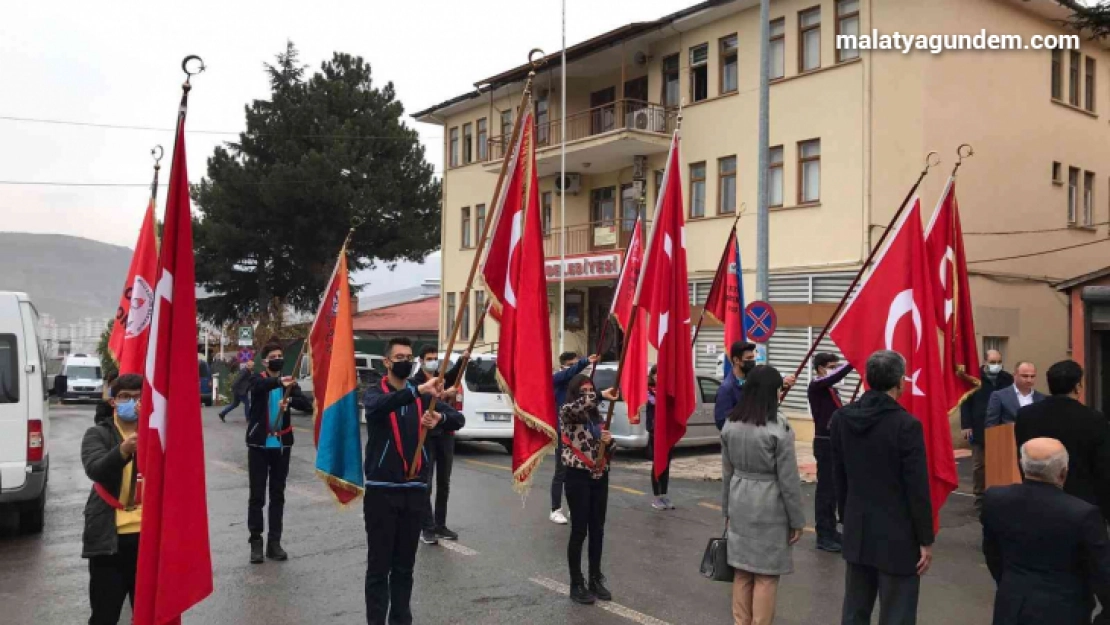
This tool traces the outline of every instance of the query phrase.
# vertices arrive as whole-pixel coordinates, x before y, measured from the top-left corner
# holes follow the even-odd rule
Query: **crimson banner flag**
[[[552,361],[548,301],[538,183],[534,150],[535,135],[534,120],[530,107],[524,105],[521,120],[522,128],[508,164],[507,183],[498,201],[497,220],[482,273],[491,299],[491,304],[501,325],[498,354],[497,373],[500,385],[511,398],[514,408],[513,487],[521,493],[528,489],[534,472],[544,457],[554,449],[558,426],[553,387],[550,380]]]
[[[831,328],[829,335],[852,365],[859,371],[865,371],[868,358],[878,350],[894,350],[901,354],[906,362],[905,387],[900,399],[902,406],[922,423],[927,456],[934,526],[938,528],[939,512],[958,482],[948,417],[949,404],[941,371],[938,337],[940,326],[936,317],[921,223],[920,200],[914,196],[909,207],[893,227],[886,247],[877,254],[872,270]]]
[[[954,178],[949,178],[926,231],[925,240],[930,278],[934,291],[934,306],[944,332],[942,361],[944,381],[952,409],[956,408],[980,386],[979,360],[965,255]]]
[[[212,593],[213,581],[208,525],[204,452],[197,358],[197,321],[192,226],[184,131],[185,112],[183,99],[170,178],[162,245],[159,258],[149,347],[147,353],[138,436],[138,457],[143,489],[142,520],[136,578],[134,621],[135,625],[163,625],[180,623],[180,615]]]
[[[149,336],[149,328],[153,312],[154,291],[153,287],[158,260],[154,211],[155,201],[152,196],[147,206],[115,318],[108,346],[110,354],[117,363],[120,374],[143,373]]]
[[[647,249],[637,292],[637,300],[645,316],[648,341],[657,349],[655,428],[655,458],[667,458],[674,446],[685,434],[687,421],[696,408],[694,372],[692,357],[686,242],[678,136],[677,131],[673,138],[656,209],[651,241]],[[657,477],[666,467],[666,462],[654,464]]]
[[[724,325],[724,376],[727,380],[732,370],[729,352],[734,342],[747,340],[743,319],[745,306],[744,301],[741,258],[739,245],[735,229],[733,229],[727,242],[705,304],[705,312]]]
[[[617,286],[610,313],[625,334],[624,339],[627,345],[619,386],[626,405],[629,422],[634,425],[640,423],[640,411],[647,402],[647,367],[648,357],[644,318],[641,310],[634,307],[635,289],[638,284],[643,262],[642,220],[637,217],[618,280]],[[630,324],[634,312],[639,316],[635,324]]]

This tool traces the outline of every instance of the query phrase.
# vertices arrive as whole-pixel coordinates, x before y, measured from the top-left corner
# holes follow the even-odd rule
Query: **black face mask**
[[[268,370],[275,373],[279,372],[283,369],[284,363],[284,358],[272,358],[267,361],[267,366]]]
[[[414,362],[410,361],[406,361],[404,362],[393,362],[391,371],[393,375],[401,379],[407,379],[412,374]]]
[[[740,371],[746,375],[752,371],[756,365],[755,361],[747,360],[741,361]]]

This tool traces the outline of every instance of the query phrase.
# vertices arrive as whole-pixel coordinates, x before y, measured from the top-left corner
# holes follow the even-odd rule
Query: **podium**
[[[1021,483],[1022,479],[1018,464],[1018,450],[1015,437],[1014,424],[1010,423],[985,429],[985,488]]]

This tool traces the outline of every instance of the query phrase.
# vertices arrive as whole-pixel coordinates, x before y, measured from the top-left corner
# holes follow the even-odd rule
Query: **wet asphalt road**
[[[458,543],[419,548],[413,606],[417,623],[517,624],[544,623],[605,625],[730,623],[730,585],[703,580],[696,571],[708,538],[721,533],[720,483],[672,480],[670,495],[678,510],[661,512],[650,509],[650,485],[646,474],[613,467],[604,564],[616,602],[603,608],[573,605],[566,596],[565,546],[569,528],[552,525],[547,519],[551,461],[544,462],[531,495],[524,501],[510,489],[508,456],[496,445],[460,445],[456,457],[448,524],[461,535]],[[186,615],[185,623],[264,625],[308,623],[353,624],[365,622],[363,591],[366,541],[360,505],[341,511],[314,475],[308,416],[296,418],[297,438],[287,492],[284,545],[292,559],[284,563],[249,564],[245,523],[247,484],[242,412],[237,410],[225,425],[216,418],[216,409],[204,409],[211,542],[215,574],[215,594]],[[92,418],[92,406],[65,406],[52,410],[50,487],[45,532],[40,536],[0,536],[0,624],[78,624],[88,621],[88,575],[86,562],[80,558],[83,508],[91,487],[79,463],[79,443]],[[990,623],[993,584],[978,551],[980,527],[970,515],[971,498],[954,494],[944,510],[933,568],[922,584],[919,624]],[[776,623],[783,625],[838,623],[845,563],[837,556],[814,550],[814,534],[808,531],[794,554],[796,573],[781,580]],[[813,485],[803,485],[808,511],[812,515]],[[969,460],[962,460],[965,493]]]

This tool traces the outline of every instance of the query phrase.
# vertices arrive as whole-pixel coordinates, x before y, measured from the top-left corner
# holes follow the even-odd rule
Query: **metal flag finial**
[[[181,66],[182,70],[187,76],[185,83],[186,87],[190,84],[191,77],[205,71],[206,67],[202,58],[196,55],[189,55],[183,59]],[[189,64],[194,61],[200,64],[195,71],[190,71]]]
[[[960,165],[965,158],[968,158],[974,155],[974,151],[972,145],[965,143],[960,145],[957,149],[958,160],[957,161],[957,165]]]
[[[154,161],[154,168],[156,171],[160,169],[160,162],[164,155],[164,149],[160,144],[153,147],[150,152],[152,157]]]
[[[534,48],[528,52],[528,61],[531,67],[528,76],[530,80],[534,78],[537,71],[547,64],[546,56],[542,49],[538,48]],[[533,58],[538,54],[540,58]]]
[[[927,155],[925,161],[925,167],[923,171],[923,175],[929,171],[932,167],[940,165],[941,161],[940,157],[938,152],[934,151],[930,151]]]

